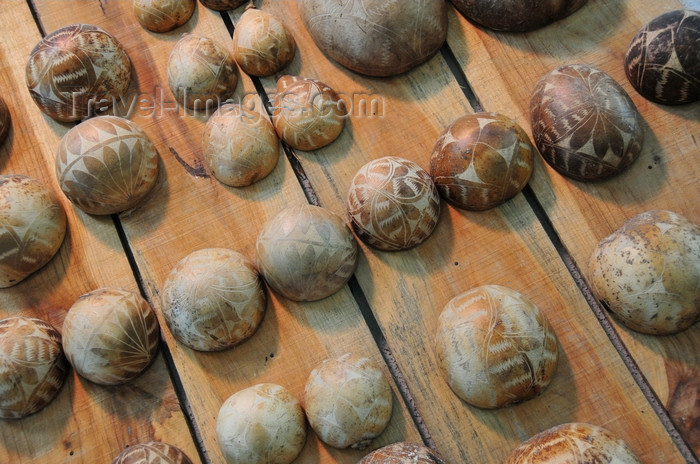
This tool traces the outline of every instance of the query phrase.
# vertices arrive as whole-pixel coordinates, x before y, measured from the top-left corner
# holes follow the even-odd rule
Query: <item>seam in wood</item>
[[[33,0],[25,0],[31,13],[33,19],[43,39],[46,35],[46,33],[42,23],[36,7]]]
[[[582,275],[578,266],[567,250],[534,192],[527,184],[522,192],[527,202],[568,271],[615,349],[643,394],[652,409],[657,415],[672,440],[688,463],[700,463],[691,448],[682,437],[666,409],[656,394],[622,340],[619,336],[605,311],[599,304]],[[486,111],[473,90],[463,70],[459,64],[454,54],[446,42],[441,49],[441,53],[454,77],[473,109],[478,112]]]

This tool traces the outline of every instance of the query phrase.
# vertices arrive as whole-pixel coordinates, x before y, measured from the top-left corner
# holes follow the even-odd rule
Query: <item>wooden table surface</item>
[[[323,359],[354,350],[374,359],[393,380],[394,410],[390,424],[370,449],[398,441],[422,442],[438,450],[451,463],[500,463],[515,446],[535,433],[564,422],[585,421],[605,427],[625,440],[645,464],[696,462],[700,446],[700,323],[675,336],[655,337],[632,332],[611,319],[591,296],[585,281],[587,261],[596,243],[633,215],[652,208],[671,209],[700,224],[700,103],[674,107],[652,104],[636,93],[625,77],[621,59],[631,38],[643,24],[663,12],[684,7],[700,10],[698,0],[591,0],[571,17],[527,34],[496,33],[471,24],[450,6],[448,40],[438,55],[408,73],[387,79],[357,75],[328,59],[314,44],[300,20],[296,0],[255,0],[256,6],[276,16],[291,29],[298,46],[295,58],[283,73],[320,79],[344,95],[378,102],[376,115],[355,106],[339,139],[314,153],[280,149],[279,164],[268,177],[246,188],[228,188],[215,180],[202,161],[201,136],[206,119],[174,107],[165,70],[169,52],[182,33],[198,33],[227,45],[243,8],[220,14],[199,5],[189,23],[169,33],[149,33],[138,24],[127,0],[55,0],[3,3],[5,32],[0,42],[0,90],[12,113],[12,129],[0,152],[0,172],[36,176],[57,193],[68,215],[69,233],[58,254],[47,266],[16,286],[0,290],[0,318],[21,314],[42,318],[60,329],[69,306],[81,295],[102,285],[140,291],[155,309],[160,309],[160,290],[170,269],[187,254],[205,247],[230,247],[253,259],[256,237],[265,221],[287,205],[313,202],[345,217],[345,197],[354,173],[369,160],[391,155],[405,157],[427,168],[433,144],[444,127],[457,117],[482,110],[504,113],[530,132],[527,110],[531,90],[542,75],[559,65],[580,62],[601,67],[624,87],[642,114],[646,133],[642,155],[625,173],[607,181],[588,185],[563,178],[537,157],[533,177],[523,192],[500,207],[484,212],[465,212],[443,203],[437,229],[424,244],[403,252],[380,252],[362,244],[358,269],[348,285],[335,295],[313,303],[296,303],[270,291],[265,318],[255,335],[238,347],[219,353],[196,352],[175,341],[161,315],[162,345],[155,363],[135,380],[119,387],[98,387],[72,373],[56,399],[41,412],[20,420],[0,420],[0,463],[107,463],[127,446],[154,439],[180,446],[195,462],[224,463],[215,435],[216,416],[223,401],[238,390],[260,382],[277,382],[301,400],[307,375]],[[162,173],[148,200],[130,213],[104,217],[87,215],[74,207],[59,190],[53,168],[58,141],[72,126],[45,117],[32,102],[23,79],[27,57],[41,37],[67,24],[92,23],[112,32],[131,56],[133,77],[125,103],[143,100],[154,105],[113,110],[140,125],[157,146]],[[437,371],[433,344],[440,309],[455,295],[481,284],[503,284],[529,297],[546,314],[559,340],[559,365],[551,385],[535,399],[498,410],[475,409],[457,398]],[[310,432],[298,463],[356,463],[365,452],[332,449]],[[234,98],[258,102],[274,93],[275,78],[252,79],[241,74]]]

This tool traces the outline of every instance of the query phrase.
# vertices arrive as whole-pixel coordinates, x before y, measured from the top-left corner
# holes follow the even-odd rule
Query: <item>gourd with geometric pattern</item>
[[[58,183],[63,192],[75,206],[90,214],[101,215],[114,214],[133,209],[142,202],[155,185],[158,175],[158,156],[155,147],[143,130],[136,124],[127,119],[114,116],[100,116],[88,120],[74,127],[63,136],[58,147],[55,166]]]
[[[37,412],[49,404],[56,396],[64,383],[69,367],[61,346],[61,336],[57,330],[49,324],[39,319],[26,317],[11,317],[0,321],[0,419],[18,419]]]
[[[196,8],[196,0],[133,0],[132,4],[133,12],[140,24],[147,29],[153,32],[166,32],[183,25],[190,19]]]
[[[73,24],[59,29],[43,38],[32,50],[26,66],[26,82],[31,96],[39,108],[50,117],[63,122],[77,121],[96,114],[95,110],[110,107],[126,93],[131,80],[131,62],[124,48],[111,34],[99,27],[87,24]]]
[[[125,449],[113,460],[111,464],[192,464],[192,462],[184,452],[175,446],[167,443],[155,441],[144,443],[140,443],[132,445]]]
[[[549,0],[545,1],[537,0],[451,0],[455,7],[467,18],[493,30],[515,32],[522,32],[537,29],[564,18],[572,14],[583,6],[587,0]]]
[[[437,452],[421,444],[406,442],[397,442],[378,449],[370,453],[361,459],[357,464],[448,464]]]

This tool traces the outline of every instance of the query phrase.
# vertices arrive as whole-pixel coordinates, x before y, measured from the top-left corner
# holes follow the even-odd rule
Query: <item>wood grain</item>
[[[131,247],[150,301],[155,307],[160,308],[160,290],[168,274],[180,259],[195,250],[207,247],[226,247],[234,249],[250,259],[255,260],[255,242],[264,222],[286,206],[306,203],[306,199],[280,147],[280,161],[270,175],[249,187],[233,188],[219,183],[206,168],[202,158],[202,137],[206,116],[180,110],[136,114],[131,117],[151,136],[162,159],[161,178],[148,202],[130,214],[120,218]],[[243,388],[262,382],[279,383],[301,400],[306,379],[313,368],[327,357],[340,355],[349,350],[360,351],[383,366],[381,356],[347,287],[337,294],[315,303],[295,303],[268,291],[267,311],[257,332],[243,344],[230,350],[216,353],[196,352],[178,343],[167,329],[163,331],[191,409],[198,437],[208,462],[223,463],[223,458],[216,441],[215,425],[219,407],[230,395]],[[219,15],[199,5],[193,19],[186,25],[170,33],[154,35],[144,30],[133,20],[128,2],[76,2],[81,5],[77,13],[64,2],[38,3],[39,16],[49,30],[65,21],[91,21],[113,33],[126,49],[134,65],[137,85],[132,87],[133,95],[151,95],[155,89],[165,88],[155,107],[166,109],[174,99],[167,88],[166,61],[177,37],[186,30],[214,39],[231,50],[231,37]],[[378,447],[399,440],[421,440],[409,414],[395,391],[393,416],[388,428],[375,442]],[[352,450],[338,450],[325,446],[311,433],[297,462],[355,463],[364,453]],[[241,75],[233,100],[254,104],[259,111],[264,111],[249,77]]]
[[[630,40],[642,25],[666,11],[685,8],[700,9],[700,1],[651,2],[592,1],[570,17],[530,34],[497,34],[474,25],[452,10],[448,42],[482,106],[487,110],[503,112],[517,120],[530,132],[528,109],[530,93],[541,76],[562,64],[583,63],[597,66],[613,77],[628,93],[642,115],[645,136],[641,156],[621,175],[599,183],[583,183],[565,179],[538,158],[530,184],[566,248],[584,275],[588,272],[587,263],[596,244],[623,224],[625,220],[649,209],[668,209],[682,214],[695,223],[700,223],[700,164],[697,160],[700,150],[700,103],[672,107],[652,103],[637,93],[625,76],[623,58]],[[700,338],[700,325],[695,325],[682,334],[670,337],[652,337],[629,331],[613,320],[614,326],[646,378],[696,453],[700,453],[700,416],[696,405],[680,413],[678,402],[698,404],[697,379],[700,375],[700,359],[696,348]]]
[[[73,125],[58,123],[43,115],[33,102],[26,88],[24,74],[25,64],[31,50],[41,37],[26,2],[10,2],[2,8],[5,20],[17,27],[0,41],[0,86],[12,114],[12,127],[8,138],[0,149],[0,172],[25,174],[41,180],[57,195],[68,216],[68,234],[57,255],[44,267],[16,286],[0,290],[0,318],[20,315],[36,317],[47,321],[60,331],[66,312],[79,296],[98,287],[109,286],[138,291],[138,287],[111,218],[90,216],[74,208],[57,186],[54,169],[54,158],[60,137]],[[140,376],[128,384],[118,387],[103,387],[81,379],[71,370],[67,381],[55,400],[41,411],[24,419],[0,421],[0,462],[24,463],[35,462],[110,462],[125,446],[143,441],[160,440],[176,444],[193,459],[197,459],[197,452],[162,356],[158,355],[153,364]]]

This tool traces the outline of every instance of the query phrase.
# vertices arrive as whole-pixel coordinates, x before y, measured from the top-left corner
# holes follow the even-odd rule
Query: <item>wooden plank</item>
[[[700,2],[693,0],[658,2],[614,2],[592,1],[570,17],[540,30],[525,34],[498,33],[475,26],[453,10],[450,19],[449,44],[483,106],[488,110],[507,113],[530,131],[528,111],[530,92],[541,76],[560,65],[579,62],[595,65],[609,74],[623,86],[641,113],[645,129],[644,147],[639,159],[622,175],[603,182],[586,184],[565,179],[539,159],[530,185],[547,213],[565,246],[583,273],[587,273],[588,259],[598,241],[619,228],[626,219],[649,209],[669,209],[684,215],[696,223],[700,223],[700,139],[700,103],[672,107],[654,104],[641,97],[631,85],[624,74],[623,57],[630,40],[642,25],[666,11],[685,8],[700,9]],[[700,338],[700,328],[697,324],[682,334],[668,337],[647,336],[632,332],[613,320],[614,326],[646,378],[696,453],[700,453],[700,435],[697,406],[692,406],[698,397],[697,379],[700,375],[700,360],[697,349]]]
[[[30,51],[41,38],[26,2],[9,2],[2,8],[6,24],[12,24],[12,33],[6,33],[0,43],[0,85],[12,116],[12,128],[8,138],[0,149],[0,172],[24,174],[37,178],[57,194],[68,216],[68,234],[58,254],[43,268],[16,286],[0,290],[0,318],[20,315],[40,318],[50,323],[60,331],[66,312],[79,296],[102,285],[139,291],[111,218],[89,216],[75,209],[60,191],[55,179],[54,158],[59,139],[72,126],[60,124],[43,115],[32,101],[26,88],[24,70]],[[0,426],[0,462],[12,463],[47,462],[110,462],[126,446],[150,440],[165,441],[178,446],[193,459],[197,459],[197,452],[162,356],[158,355],[155,361],[141,376],[125,385],[116,387],[103,387],[81,379],[72,371],[56,399],[40,412],[19,420],[2,420]]]
[[[133,118],[152,138],[163,160],[162,180],[146,205],[121,219],[151,302],[159,307],[159,292],[168,273],[179,260],[191,252],[206,247],[226,247],[235,249],[253,260],[255,240],[262,224],[286,205],[307,203],[295,176],[283,155],[271,175],[248,188],[228,188],[217,182],[201,163],[201,136],[205,120],[180,113],[166,112],[162,114],[134,114]],[[349,291],[346,287],[337,294],[319,302],[299,304],[269,293],[267,312],[261,326],[252,338],[234,349],[215,353],[195,352],[178,343],[166,329],[164,334],[182,382],[207,459],[211,462],[224,462],[216,441],[215,422],[219,407],[227,397],[242,388],[261,382],[273,382],[284,386],[301,400],[307,375],[322,359],[356,349],[383,364],[382,357]],[[174,101],[167,87],[166,65],[169,52],[182,30],[154,35],[142,30],[132,17],[129,2],[72,2],[77,8],[70,8],[67,1],[39,3],[38,12],[47,29],[54,29],[69,20],[92,22],[112,32],[124,46],[132,59],[137,78],[136,94],[152,94],[154,88],[164,88],[164,99]],[[401,440],[419,441],[420,437],[407,410],[395,393],[394,412],[388,428],[374,443],[381,445]],[[322,444],[312,433],[297,462],[355,463],[364,453],[351,450],[335,450]],[[197,17],[184,27],[188,30],[230,44],[230,36],[219,15],[198,4]],[[252,97],[256,93],[251,81],[242,76],[233,99]],[[185,169],[174,153],[191,168]]]
[[[430,240],[412,250],[395,253],[378,252],[364,246],[357,278],[390,345],[437,448],[450,462],[501,462],[510,449],[529,436],[557,423],[578,420],[601,424],[624,438],[644,462],[682,462],[682,457],[614,349],[527,203],[521,194],[502,207],[483,213],[466,213],[444,205],[439,225]],[[366,161],[388,155],[403,156],[427,168],[431,149],[441,130],[456,117],[472,111],[440,55],[403,76],[383,79],[369,79],[346,70],[325,58],[313,43],[302,24],[294,1],[259,2],[262,8],[284,21],[294,33],[299,47],[298,57],[284,72],[320,79],[344,95],[373,94],[382,97],[384,114],[379,118],[351,116],[344,133],[328,147],[309,153],[297,153],[323,205],[341,214],[345,208],[345,198],[352,176]],[[561,342],[561,362],[553,383],[540,397],[522,404],[496,411],[479,410],[459,401],[435,371],[436,360],[432,348],[438,314],[449,299],[470,287],[490,283],[506,285],[532,298],[550,319]],[[273,79],[263,79],[268,93],[274,90]]]

